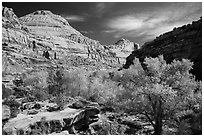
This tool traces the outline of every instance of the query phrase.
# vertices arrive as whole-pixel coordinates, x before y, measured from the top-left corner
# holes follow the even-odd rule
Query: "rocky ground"
[[[102,134],[153,134],[153,127],[140,115],[136,115],[118,114],[114,111],[110,112],[110,107],[109,109],[95,102],[91,102],[84,99],[80,97],[73,98],[69,97],[66,101],[66,104],[63,110],[59,110],[59,106],[55,103],[50,100],[46,100],[42,102],[27,102],[25,98],[21,98],[14,100],[19,103],[19,107],[14,106],[9,107],[10,104],[4,102],[2,110],[3,115],[3,134],[8,135],[16,135],[51,134],[80,134],[78,135],[87,134],[95,135]]]

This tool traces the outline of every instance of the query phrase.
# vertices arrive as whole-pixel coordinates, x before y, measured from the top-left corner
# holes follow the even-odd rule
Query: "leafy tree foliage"
[[[114,98],[118,90],[118,87],[116,83],[109,78],[109,73],[105,71],[99,71],[91,72],[80,69],[77,69],[69,71],[65,71],[61,69],[62,70],[50,71],[49,73],[49,77],[47,80],[49,87],[49,93],[53,95],[54,96],[59,96],[60,93],[62,97],[61,99],[58,99],[63,101],[63,97],[67,96],[74,97],[80,96],[88,100],[93,101],[104,104],[111,102],[112,98]]]
[[[102,71],[99,71],[95,72],[88,77],[88,92],[87,94],[90,100],[100,102],[98,103],[106,104],[112,100],[115,96],[117,94],[118,88],[117,84],[109,78],[110,76],[109,72]]]
[[[156,134],[162,134],[162,127],[165,121],[171,121],[177,113],[189,110],[193,110],[196,105],[200,105],[199,93],[194,94],[198,89],[198,83],[195,79],[193,75],[188,72],[192,69],[193,63],[188,60],[184,59],[182,61],[178,61],[174,60],[171,64],[167,64],[163,57],[164,56],[160,56],[156,58],[146,58],[144,62],[146,68],[144,71],[141,66],[138,62],[138,60],[134,60],[134,65],[131,69],[125,70],[121,76],[117,76],[114,80],[119,82],[122,86],[123,90],[120,90],[116,97],[114,101],[116,106],[125,111],[139,113],[144,114],[151,123],[154,128]]]

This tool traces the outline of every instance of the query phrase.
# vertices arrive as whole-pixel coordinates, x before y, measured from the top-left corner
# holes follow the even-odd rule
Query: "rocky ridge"
[[[190,59],[193,63],[194,61],[194,64],[192,72],[196,77],[198,79],[202,79],[202,18],[201,18],[197,21],[193,21],[192,24],[184,25],[181,27],[175,28],[171,31],[163,34],[158,37],[152,41],[145,43],[140,49],[133,51],[131,55],[126,58],[126,63],[123,68],[128,68],[133,62],[134,58],[139,58],[140,62],[143,62],[144,58],[147,57],[156,57],[163,54],[164,55],[164,59],[169,63],[173,61],[174,59],[179,60],[183,59],[181,58]]]
[[[122,61],[122,57],[124,59],[132,53],[132,51],[139,49],[139,44],[135,43],[132,42],[127,39],[122,38],[120,39],[113,45],[108,45],[107,48],[111,50],[111,52],[115,54],[117,56],[115,57],[121,58]]]
[[[110,62],[111,64],[116,61],[119,65],[120,64],[124,63],[124,56],[114,56],[114,54],[112,54],[113,50],[106,50],[104,45],[102,45],[97,41],[84,36],[78,31],[71,27],[67,21],[65,19],[58,15],[56,15],[49,11],[37,11],[33,13],[32,13],[20,18],[20,21],[28,27],[32,34],[38,35],[39,38],[41,38],[41,41],[47,41],[47,44],[41,42],[37,42],[41,45],[45,45],[44,44],[52,48],[52,51],[57,53],[58,56],[62,53],[66,56],[76,55],[85,58],[87,58],[94,61],[100,61],[105,64]],[[128,44],[124,45],[125,47],[130,48],[132,46],[130,42]],[[119,45],[118,48],[119,52],[123,53],[123,50],[125,53],[125,50],[120,49]],[[43,40],[43,38],[48,39],[50,40]],[[129,56],[127,55],[127,53],[125,57]],[[67,53],[63,53],[64,51]],[[122,62],[119,61],[122,60]]]
[[[54,14],[50,11],[45,10],[41,10],[31,13],[20,18],[17,17],[11,8],[2,7],[2,42],[3,78],[3,82],[7,85],[12,85],[12,81],[16,77],[24,72],[30,71],[43,72],[43,70],[45,75],[48,67],[57,68],[57,66],[62,66],[67,69],[78,67],[83,67],[87,69],[108,68],[116,68],[121,67],[125,62],[125,58],[132,52],[123,51],[124,47],[121,49],[120,47],[112,48],[106,48],[107,46],[101,44],[97,41],[84,36],[78,31],[72,27],[70,25],[67,20],[60,16]],[[135,45],[129,44],[131,45],[125,45],[129,48]],[[117,54],[115,53],[114,49],[117,49]]]

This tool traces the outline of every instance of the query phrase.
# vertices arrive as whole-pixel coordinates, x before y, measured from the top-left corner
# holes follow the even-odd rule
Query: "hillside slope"
[[[168,63],[175,59],[177,60],[181,60],[182,58],[189,59],[193,62],[194,62],[192,73],[197,76],[195,77],[200,80],[202,79],[202,18],[201,18],[197,21],[193,21],[192,24],[184,25],[181,27],[175,28],[171,31],[163,34],[158,37],[152,41],[144,44],[141,49],[140,49],[133,51],[131,55],[126,58],[126,63],[123,68],[128,68],[132,63],[134,59],[135,58],[139,58],[142,63],[145,57],[156,57],[163,54],[165,59]]]
[[[3,49],[2,53],[3,61],[3,80],[6,84],[10,83],[12,86],[12,80],[23,73],[34,72],[44,71],[46,72],[48,68],[56,68],[60,66],[67,70],[79,67],[87,69],[93,69],[102,68],[106,69],[117,68],[121,67],[125,63],[125,59],[134,49],[134,44],[130,43],[123,45],[123,48],[116,44],[114,48],[110,46],[101,45],[98,41],[89,38],[83,35],[69,24],[66,19],[58,15],[53,14],[51,11],[43,10],[36,11],[20,18],[17,17],[14,12],[11,8],[3,7],[2,10],[2,37]],[[131,49],[124,51],[125,46]]]

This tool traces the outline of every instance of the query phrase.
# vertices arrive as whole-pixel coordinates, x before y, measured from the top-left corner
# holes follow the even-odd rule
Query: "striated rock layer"
[[[125,59],[131,52],[127,53],[127,49],[135,46],[130,44],[129,45],[125,44],[122,50],[119,45],[114,47],[114,51],[112,48],[106,49],[106,45],[101,45],[98,41],[94,40],[82,35],[80,32],[71,27],[67,20],[60,16],[54,14],[50,11],[44,10],[40,10],[24,16],[19,19],[14,13],[12,9],[10,8],[3,7],[3,16],[2,41],[4,44],[4,49],[9,51],[18,50],[17,53],[22,52],[21,54],[26,54],[30,56],[34,55],[39,57],[43,55],[43,51],[48,51],[50,55],[50,58],[56,58],[69,61],[68,60],[74,56],[80,58],[91,61],[108,65],[113,65],[115,61],[115,65],[125,63]],[[120,52],[120,56],[118,52],[116,57],[115,49]],[[33,52],[33,45],[36,50],[36,52]],[[28,51],[25,53],[26,49]],[[133,52],[134,48],[132,48]]]
[[[67,20],[62,17],[58,15],[53,14],[51,11],[43,10],[36,11],[20,18],[17,17],[11,8],[2,7],[2,63],[3,81],[6,86],[12,85],[12,81],[17,77],[23,73],[36,73],[47,74],[47,69],[54,68],[61,66],[67,70],[71,68],[81,67],[86,69],[90,69],[105,68],[105,69],[121,67],[125,62],[125,58],[134,50],[134,44],[130,42],[114,44],[114,46],[108,46],[102,45],[97,41],[84,36],[70,25]]]
[[[124,57],[122,57],[113,55],[111,50],[105,50],[105,47],[99,43],[99,41],[94,40],[82,35],[80,32],[71,27],[69,23],[65,19],[58,15],[54,14],[50,11],[41,10],[27,15],[20,18],[20,21],[27,26],[30,31],[30,33],[38,36],[38,42],[37,40],[38,45],[47,46],[51,48],[50,52],[56,52],[60,59],[65,57],[61,55],[65,55],[66,57],[70,57],[71,55],[83,57],[81,58],[87,58],[94,61],[100,61],[105,64],[109,63],[111,64],[116,61],[120,64],[119,59]]]
[[[193,62],[194,62],[194,64],[192,72],[196,77],[197,79],[201,80],[202,78],[202,18],[201,18],[197,21],[193,21],[192,24],[184,25],[183,26],[178,28],[174,28],[173,30],[162,35],[161,35],[152,41],[144,44],[141,49],[140,49],[133,51],[131,55],[126,58],[126,64],[122,67],[127,68],[132,64],[134,59],[138,57],[141,62],[143,62],[144,58],[147,57],[156,57],[163,54],[164,55],[164,59],[168,62],[170,62],[175,59],[177,60],[181,60],[182,58],[189,59]]]
[[[133,51],[139,49],[139,44],[135,43],[132,42],[126,39],[122,38],[121,39],[117,41],[114,45],[109,45],[105,47],[107,48],[114,54],[115,54],[116,57],[120,59],[120,62],[118,62],[124,64],[125,62],[125,58],[129,56],[132,52]]]

